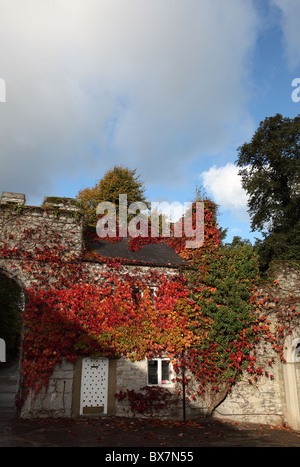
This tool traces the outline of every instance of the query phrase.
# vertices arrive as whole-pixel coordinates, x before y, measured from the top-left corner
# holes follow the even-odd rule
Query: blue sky
[[[27,204],[41,204],[44,197],[53,195],[75,197],[80,189],[93,186],[113,165],[123,165],[136,170],[145,184],[147,197],[150,201],[187,202],[193,198],[196,186],[202,186],[210,197],[219,204],[219,224],[228,230],[228,242],[236,235],[253,240],[260,233],[250,231],[246,194],[242,191],[235,164],[238,146],[250,140],[261,120],[277,113],[292,118],[299,114],[300,102],[292,101],[292,80],[300,76],[300,0],[25,0],[0,0],[0,77],[6,83],[6,101],[0,103],[0,130],[1,152],[0,190],[26,193]]]

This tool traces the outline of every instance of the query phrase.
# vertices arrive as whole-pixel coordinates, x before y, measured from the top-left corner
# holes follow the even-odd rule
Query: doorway
[[[4,340],[5,344],[5,362],[10,363],[18,359],[21,336],[22,324],[22,311],[24,307],[24,293],[22,289],[15,280],[9,278],[0,272],[0,338]]]
[[[108,383],[109,361],[105,358],[84,358],[82,361],[81,386],[80,403],[80,415],[95,414],[99,413],[103,414],[107,414],[108,398]]]
[[[4,274],[0,272],[0,339],[1,343],[0,368],[0,403],[1,421],[3,422],[13,417],[16,413],[15,398],[19,388],[19,350],[21,342],[21,336],[23,320],[22,317],[22,311],[24,307],[25,297],[23,290],[16,281],[8,277]]]

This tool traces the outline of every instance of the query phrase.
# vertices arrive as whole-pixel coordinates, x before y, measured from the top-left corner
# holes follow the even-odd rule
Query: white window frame
[[[160,358],[155,358],[147,359],[147,382],[148,386],[172,387],[174,386],[174,382],[171,381],[174,377],[174,372],[173,367],[171,361],[171,359],[167,357],[162,357]],[[155,384],[149,382],[149,361],[156,361],[158,362],[157,369],[157,381],[159,381]],[[163,383],[162,376],[162,362],[164,361],[169,361],[170,369],[170,376],[168,381],[170,381],[167,383]]]

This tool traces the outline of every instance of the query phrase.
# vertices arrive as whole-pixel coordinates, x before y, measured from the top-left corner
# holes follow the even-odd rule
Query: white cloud
[[[201,178],[203,181],[203,185],[207,192],[212,195],[214,201],[224,210],[229,210],[234,211],[238,216],[247,211],[247,194],[243,189],[241,183],[241,179],[238,174],[239,168],[233,164],[229,163],[222,167],[213,166],[209,170],[202,173]]]
[[[300,65],[300,50],[299,46],[300,40],[300,30],[299,26],[300,10],[300,4],[299,0],[271,0],[273,4],[280,8],[282,15],[282,27],[286,49],[286,51],[289,65],[292,71],[293,70]]]
[[[181,180],[184,167],[196,157],[209,156],[223,150],[248,124],[248,116],[246,111],[248,68],[257,33],[257,18],[251,0],[163,0],[30,0],[0,0],[0,52],[1,62],[0,77],[6,81],[6,102],[0,106],[1,171],[0,176],[0,190],[21,191],[37,195],[50,193],[57,177],[68,180],[73,177],[90,176],[97,180],[116,163],[136,167],[146,183],[175,184]]]
[[[151,212],[156,213],[154,212],[160,213],[166,216],[166,219],[170,222],[176,222],[183,217],[186,211],[191,208],[192,202],[187,202],[183,203],[176,201],[171,202],[165,201],[156,201],[151,203]]]

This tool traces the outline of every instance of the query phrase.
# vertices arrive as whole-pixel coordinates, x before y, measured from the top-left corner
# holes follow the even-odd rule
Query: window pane
[[[164,384],[169,384],[170,382],[170,361],[168,360],[162,360],[161,365],[162,363],[162,379],[161,383]]]
[[[156,360],[149,360],[148,363],[148,384],[158,384],[158,361]]]

